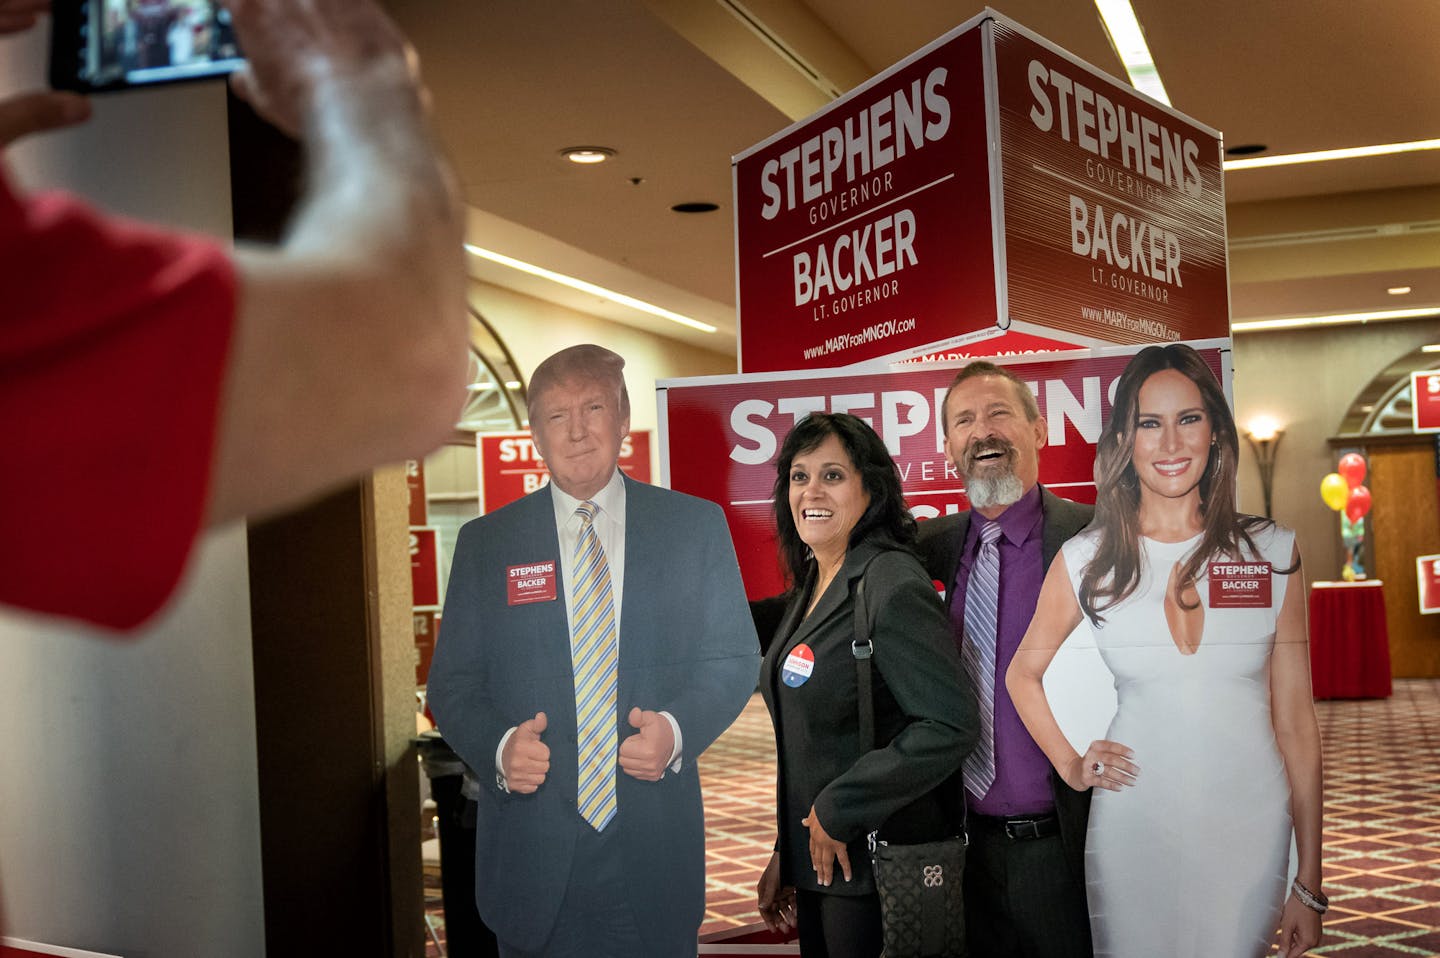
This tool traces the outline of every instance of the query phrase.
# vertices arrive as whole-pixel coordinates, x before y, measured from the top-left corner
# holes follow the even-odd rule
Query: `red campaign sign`
[[[1420,556],[1416,559],[1419,602],[1419,610],[1421,614],[1440,614],[1440,554]]]
[[[1229,336],[1220,134],[1134,92],[1001,16],[986,13],[953,30],[832,104],[736,157],[733,164],[741,368],[745,373],[850,366],[874,360],[906,358],[969,346],[996,356],[1028,347],[1001,346],[996,337],[1035,336],[1050,349],[1211,339]]]
[[[409,530],[409,548],[411,564],[413,598],[412,605],[418,609],[439,609],[441,602],[441,594],[438,531],[435,527],[414,527]]]
[[[416,685],[423,688],[427,683],[429,669],[433,660],[439,617],[438,612],[427,610],[417,610],[412,613],[413,635],[417,655],[416,674]]]
[[[1427,432],[1440,431],[1440,370],[1411,372],[1412,418],[1414,432]]]
[[[1005,298],[1009,323],[1016,329],[1047,329],[1074,342],[1135,344],[1220,338],[1230,335],[1220,134],[1148,99],[1009,21],[997,19],[993,28],[1002,174]]]
[[[1270,608],[1272,604],[1272,568],[1269,562],[1246,563],[1225,561],[1216,561],[1209,564],[1207,571],[1207,579],[1209,583],[1209,606],[1214,609]]]
[[[507,567],[507,605],[523,605],[556,600],[558,591],[557,563],[553,560],[511,566]]]
[[[428,524],[428,509],[423,460],[405,460],[409,520],[409,526],[424,526]]]
[[[856,372],[808,371],[661,381],[657,386],[661,427],[662,480],[668,487],[715,501],[725,510],[749,597],[773,596],[784,589],[776,552],[771,495],[775,480],[775,455],[792,426],[811,411],[850,412],[867,421],[884,440],[900,471],[908,505],[921,521],[967,508],[962,481],[944,459],[941,404],[961,363],[896,366],[886,370]],[[1093,449],[1109,411],[1115,382],[1139,346],[1034,357],[996,357],[1030,385],[1048,425],[1047,444],[1040,456],[1040,481],[1059,496],[1093,503]],[[1230,383],[1230,355],[1226,341],[1193,343],[1224,384]]]
[[[477,451],[480,488],[481,514],[488,514],[540,488],[548,482],[549,476],[529,431],[518,432],[479,434]],[[651,482],[650,449],[650,431],[634,430],[622,442],[619,458],[619,468],[630,478],[647,483]]]
[[[913,353],[962,333],[995,328],[996,299],[982,37],[976,19],[854,90],[816,114],[737,156],[732,167],[736,215],[741,370],[748,372],[843,366],[883,356]]]

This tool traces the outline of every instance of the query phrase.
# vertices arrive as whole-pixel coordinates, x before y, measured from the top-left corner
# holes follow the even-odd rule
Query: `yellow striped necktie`
[[[599,508],[593,501],[584,501],[576,510],[582,521],[575,552],[574,581],[571,591],[571,646],[577,721],[578,786],[577,807],[582,817],[599,832],[613,819],[617,809],[615,778],[616,758],[617,643],[612,587],[607,561],[592,522]]]

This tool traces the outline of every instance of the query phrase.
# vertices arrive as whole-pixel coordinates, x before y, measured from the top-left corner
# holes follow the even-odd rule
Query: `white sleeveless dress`
[[[1140,587],[1121,603],[1103,610],[1104,625],[1092,631],[1101,655],[1114,676],[1118,706],[1106,737],[1132,748],[1140,771],[1135,785],[1116,792],[1095,788],[1086,843],[1086,882],[1096,956],[1107,958],[1242,958],[1265,955],[1275,937],[1286,895],[1292,829],[1289,788],[1271,717],[1270,660],[1277,616],[1291,575],[1271,574],[1271,606],[1258,609],[1212,608],[1207,564],[1196,585],[1205,612],[1202,639],[1194,654],[1183,654],[1172,639],[1162,604],[1169,574],[1199,544],[1199,536],[1176,544],[1143,539]],[[1254,535],[1260,558],[1280,570],[1291,566],[1293,531],[1274,525]],[[1062,548],[1073,589],[1098,545],[1098,532],[1087,530]]]

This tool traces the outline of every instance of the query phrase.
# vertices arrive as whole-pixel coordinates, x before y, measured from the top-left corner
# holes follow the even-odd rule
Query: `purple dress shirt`
[[[997,629],[996,686],[994,691],[996,778],[988,793],[981,798],[967,792],[968,806],[978,814],[1003,818],[1053,813],[1054,799],[1050,781],[1051,764],[1019,719],[1003,679],[1035,611],[1045,572],[1042,549],[1043,521],[1039,486],[1034,487],[993,521],[972,511],[954,586],[956,598],[951,611],[958,649],[963,637],[964,601],[969,574],[978,552],[981,529],[990,522],[998,522],[1003,532],[999,540],[1000,588]]]

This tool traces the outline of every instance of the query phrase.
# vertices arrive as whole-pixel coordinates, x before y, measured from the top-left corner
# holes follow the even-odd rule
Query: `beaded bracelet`
[[[1328,910],[1329,904],[1328,898],[1322,893],[1313,892],[1296,878],[1293,882],[1292,890],[1299,901],[1306,907],[1322,915]]]

